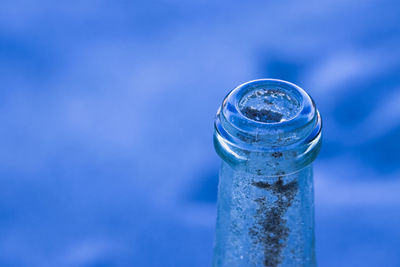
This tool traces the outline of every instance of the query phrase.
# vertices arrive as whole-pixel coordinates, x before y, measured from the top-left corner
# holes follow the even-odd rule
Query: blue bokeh
[[[216,214],[216,190],[220,160],[212,148],[213,117],[225,94],[240,83],[259,78],[280,78],[296,83],[312,95],[324,119],[324,145],[315,165],[317,257],[320,266],[400,266],[400,16],[400,5],[395,1],[269,1],[111,1],[6,1],[1,2],[0,15],[0,211],[0,266],[210,266]]]

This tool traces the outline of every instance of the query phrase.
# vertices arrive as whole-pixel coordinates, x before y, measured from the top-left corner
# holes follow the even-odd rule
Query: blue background
[[[216,214],[217,179],[220,160],[213,150],[212,139],[214,114],[226,93],[238,85],[249,80],[268,77],[284,79],[300,85],[312,95],[324,119],[324,145],[319,157],[315,162],[317,258],[320,266],[400,266],[400,6],[398,1],[375,0],[279,1],[114,1],[14,1],[1,1],[0,19],[0,266],[210,266]]]

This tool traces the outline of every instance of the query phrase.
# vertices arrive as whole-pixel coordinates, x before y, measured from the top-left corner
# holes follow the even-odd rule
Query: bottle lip
[[[248,147],[249,145],[257,147],[274,147],[285,146],[297,143],[308,138],[311,133],[315,131],[315,127],[320,123],[318,113],[313,100],[303,89],[296,85],[286,81],[275,79],[258,79],[240,85],[231,91],[225,98],[217,114],[216,124],[216,128],[222,136],[234,143]],[[294,114],[290,118],[278,121],[267,122],[255,120],[243,114],[239,106],[244,96],[257,90],[277,90],[286,94],[297,101],[298,105]],[[286,108],[285,106],[280,108]]]
[[[215,123],[214,144],[218,154],[226,161],[233,165],[245,163],[249,171],[258,170],[271,175],[277,173],[297,170],[312,162],[319,152],[321,141],[322,120],[312,98],[300,87],[292,83],[275,79],[259,79],[242,84],[231,91],[225,98],[217,113]],[[270,89],[282,91],[281,97],[290,94],[288,99],[292,99],[298,104],[290,116],[283,119],[268,121],[256,120],[247,116],[240,110],[241,100],[250,93],[257,90],[268,90]],[[291,103],[278,101],[279,108],[284,108]],[[256,102],[262,107],[258,110],[265,111],[262,101],[254,102],[252,98],[251,106]],[[283,115],[286,110],[281,110]]]

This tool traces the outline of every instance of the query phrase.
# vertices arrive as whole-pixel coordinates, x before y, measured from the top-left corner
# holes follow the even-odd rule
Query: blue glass
[[[312,99],[303,89],[286,81],[270,79],[261,79],[242,84],[227,95],[218,111],[215,123],[214,144],[217,152],[223,159],[219,177],[217,226],[213,262],[213,266],[315,266],[314,237],[314,211],[312,162],[319,152],[321,143],[321,118]]]

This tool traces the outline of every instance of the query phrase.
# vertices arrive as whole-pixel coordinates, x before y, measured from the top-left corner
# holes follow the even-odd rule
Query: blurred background
[[[216,214],[216,197],[220,159],[214,152],[212,141],[214,116],[224,96],[238,84],[258,78],[280,78],[296,83],[312,95],[324,119],[324,145],[319,157],[314,163],[316,204],[316,247],[319,266],[400,266],[400,4],[396,1],[377,0],[279,1],[125,1],[121,0],[107,1],[14,1],[1,1],[0,17],[0,259],[1,266],[210,266]]]

